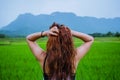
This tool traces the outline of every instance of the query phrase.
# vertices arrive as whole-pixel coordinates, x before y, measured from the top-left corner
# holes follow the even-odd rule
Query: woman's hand
[[[50,36],[50,35],[54,36],[58,36],[59,31],[57,27],[54,27],[50,29],[51,30],[45,31],[43,32],[43,36]]]

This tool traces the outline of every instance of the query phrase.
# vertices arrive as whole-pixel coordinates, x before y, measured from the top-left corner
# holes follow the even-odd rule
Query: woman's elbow
[[[92,42],[94,42],[94,37],[92,35],[90,38],[91,43]]]
[[[26,41],[31,41],[29,35],[26,36]]]

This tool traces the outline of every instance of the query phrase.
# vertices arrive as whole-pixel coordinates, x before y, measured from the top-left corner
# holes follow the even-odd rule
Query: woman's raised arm
[[[43,62],[44,59],[46,55],[44,50],[36,43],[36,40],[42,37],[43,36],[47,36],[51,35],[55,36],[59,35],[56,33],[58,33],[58,29],[55,27],[47,31],[42,32],[38,32],[34,33],[31,34],[26,37],[26,40],[32,52],[35,56],[38,61]]]
[[[87,34],[75,31],[71,30],[71,34],[75,37],[76,37],[84,41],[84,43],[76,49],[77,53],[76,58],[77,61],[79,62],[79,61],[87,52],[90,48],[92,43],[93,43],[94,39],[93,37]]]
[[[44,60],[45,52],[44,51],[36,42],[37,39],[41,38],[41,37],[46,35],[45,32],[35,32],[37,33],[33,33],[27,36],[26,39],[27,42],[29,47],[30,47],[30,49],[38,61],[42,62],[43,58]]]

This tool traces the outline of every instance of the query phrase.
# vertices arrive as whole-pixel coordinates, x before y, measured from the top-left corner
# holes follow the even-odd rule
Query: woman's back
[[[94,39],[90,36],[86,34],[79,32],[71,30],[67,27],[63,26],[59,26],[59,25],[54,23],[50,28],[50,30],[48,31],[40,32],[31,34],[27,36],[27,41],[30,48],[32,52],[35,56],[36,58],[40,63],[43,69],[44,79],[47,80],[74,80],[75,78],[76,69],[79,62],[82,57],[86,54],[90,47]],[[48,36],[48,40],[46,48],[47,48],[46,52],[36,43],[34,42],[39,38],[43,36]],[[73,43],[72,39],[72,35],[73,36],[80,39],[84,41],[84,43],[83,44],[76,48],[75,49]]]
[[[46,55],[43,66],[43,71],[44,73],[43,74],[44,80],[51,80],[51,74],[48,72],[46,71],[49,70],[45,67],[48,66],[44,63],[46,63],[46,59],[47,57]],[[75,80],[76,73],[71,73],[71,76],[69,76],[68,75],[67,80]],[[64,73],[63,71],[63,76],[65,76]],[[60,79],[55,79],[58,80],[62,80]]]
[[[44,74],[46,78],[48,73],[48,77],[49,77],[54,80],[54,79],[57,80],[63,80],[61,79],[68,80],[75,80],[72,78],[75,78],[75,72],[74,74],[75,68],[75,61],[74,61],[75,59],[76,51],[75,51],[72,39],[72,36],[69,28],[63,26],[59,27],[58,28],[59,31],[58,36],[49,36],[48,42],[47,43],[47,47],[46,56],[44,62],[43,68],[44,70]]]

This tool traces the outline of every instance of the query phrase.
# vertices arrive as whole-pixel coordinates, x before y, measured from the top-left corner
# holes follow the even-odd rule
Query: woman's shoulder
[[[41,60],[38,60],[42,68],[43,68],[44,62],[46,56],[46,52],[44,51],[43,51],[40,56],[41,58]]]

